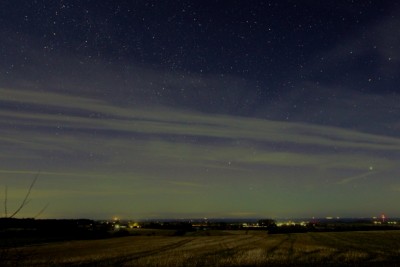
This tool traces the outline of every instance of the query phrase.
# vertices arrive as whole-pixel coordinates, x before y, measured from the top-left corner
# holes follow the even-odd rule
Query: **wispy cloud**
[[[349,177],[344,178],[337,182],[338,185],[344,185],[358,180],[363,179],[369,176],[375,175],[378,173],[376,172],[370,171],[361,174]]]
[[[0,119],[4,125],[11,124],[15,127],[22,126],[36,128],[40,131],[40,127],[48,127],[60,132],[68,130],[82,131],[86,130],[110,132],[121,133],[168,134],[183,136],[194,136],[218,138],[243,138],[262,141],[289,142],[304,144],[313,144],[342,147],[365,148],[391,150],[397,150],[400,146],[400,141],[396,138],[363,133],[339,128],[301,123],[294,123],[220,115],[213,115],[170,109],[165,107],[155,106],[149,109],[137,108],[125,108],[117,107],[104,101],[78,97],[73,97],[56,94],[51,94],[44,97],[42,93],[8,90],[3,89],[0,100],[11,101],[17,108],[19,104],[25,107],[20,111],[13,111],[5,109],[0,111]],[[39,104],[38,111],[30,111],[29,103]],[[46,111],[48,106],[61,107],[60,111]],[[79,114],[80,110],[86,110],[85,114]],[[62,110],[67,107],[71,110]]]
[[[41,174],[37,198],[42,199],[50,198],[63,204],[68,197],[71,204],[88,199],[88,204],[95,203],[94,198],[101,197],[114,203],[141,201],[140,210],[152,210],[150,197],[162,203],[171,198],[178,202],[185,196],[197,196],[192,201],[194,206],[198,202],[210,204],[219,197],[232,197],[231,192],[239,192],[244,198],[261,200],[275,194],[275,189],[290,190],[293,179],[302,183],[296,187],[313,192],[325,184],[343,187],[370,175],[370,165],[393,174],[400,158],[400,140],[395,137],[367,133],[335,127],[298,122],[290,122],[222,115],[214,115],[156,105],[144,108],[139,106],[116,106],[110,101],[54,93],[1,89],[0,101],[7,104],[0,107],[0,145],[5,153],[1,154],[0,177],[3,184],[18,188],[12,199],[18,199],[25,185],[15,182],[19,179],[28,179],[40,169]],[[345,172],[362,174],[343,178],[337,181]],[[212,198],[207,198],[209,190],[213,190]],[[248,190],[250,184],[258,191]],[[62,190],[65,194],[51,194]],[[79,183],[79,190],[73,187]]]
[[[389,168],[394,163],[395,159],[376,158],[373,154],[386,152],[396,155],[400,149],[400,140],[397,138],[358,132],[339,128],[301,123],[283,122],[222,115],[210,115],[172,109],[156,106],[150,109],[130,108],[117,107],[104,101],[54,94],[44,95],[40,93],[2,89],[1,100],[28,107],[20,111],[3,108],[0,112],[0,121],[4,127],[0,140],[4,148],[13,146],[13,150],[2,158],[19,158],[40,156],[45,159],[47,155],[53,154],[53,159],[60,160],[70,157],[69,161],[85,159],[87,164],[91,164],[91,159],[98,162],[108,163],[125,161],[130,162],[137,157],[148,160],[158,161],[162,164],[163,159],[201,164],[213,162],[233,162],[247,164],[261,164],[283,166],[326,166],[350,168],[365,165],[365,162],[376,162]],[[64,113],[46,110],[50,106],[68,108]],[[32,102],[39,105],[38,110],[30,111],[29,106]],[[216,145],[212,144],[217,140],[222,141]],[[77,112],[85,110],[84,114]],[[96,116],[89,114],[102,114]]]
[[[172,181],[168,182],[173,185],[175,185],[185,187],[205,187],[205,185],[197,183],[189,182]]]

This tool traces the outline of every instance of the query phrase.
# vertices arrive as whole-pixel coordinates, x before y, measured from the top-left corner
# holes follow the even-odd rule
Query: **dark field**
[[[5,266],[335,266],[400,266],[400,236],[400,231],[350,232],[338,232],[287,234],[268,235],[265,231],[204,231],[188,233],[183,236],[173,236],[173,231],[157,230],[137,230],[136,236],[132,236],[97,240],[73,241],[52,243],[2,250],[0,265]]]

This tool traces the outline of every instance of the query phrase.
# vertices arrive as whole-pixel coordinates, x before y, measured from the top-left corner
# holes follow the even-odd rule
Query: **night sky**
[[[210,217],[285,217],[352,216],[373,217],[384,213],[389,217],[400,216],[400,3],[396,1],[288,1],[190,1],[6,0],[0,2],[0,195],[3,203],[6,186],[8,211],[16,210],[35,175],[40,175],[31,193],[29,203],[17,217],[33,217],[46,205],[40,218],[79,218],[106,219],[116,216],[127,219]],[[0,217],[6,212],[1,207]]]

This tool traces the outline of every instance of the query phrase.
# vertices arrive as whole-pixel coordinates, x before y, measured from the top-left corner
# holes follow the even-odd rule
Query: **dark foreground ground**
[[[174,231],[162,230],[138,229],[135,236],[131,236],[96,240],[67,241],[33,245],[23,247],[3,248],[0,255],[0,266],[172,266],[297,266],[400,266],[400,231],[337,232],[323,232],[277,234],[269,235],[263,231],[205,231],[191,232],[181,236],[174,236]]]

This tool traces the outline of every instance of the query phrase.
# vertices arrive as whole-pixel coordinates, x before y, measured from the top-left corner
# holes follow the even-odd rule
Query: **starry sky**
[[[18,217],[34,217],[43,207],[48,206],[39,218],[79,218],[106,219],[116,216],[127,219],[210,217],[228,218],[259,217],[272,218],[287,217],[350,216],[373,217],[384,213],[389,217],[399,216],[400,190],[400,4],[396,1],[304,0],[246,1],[226,0],[184,1],[10,0],[0,1],[0,175],[0,196],[3,201],[7,187],[7,204],[9,212],[17,208],[36,174],[38,179],[31,193],[29,204],[19,213]]]

